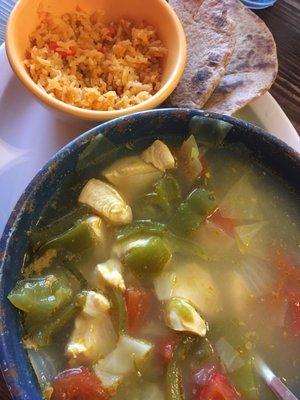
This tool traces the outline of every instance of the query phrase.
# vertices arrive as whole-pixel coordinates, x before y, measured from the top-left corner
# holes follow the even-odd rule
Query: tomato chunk
[[[174,336],[168,335],[169,336],[164,336],[159,338],[156,349],[159,358],[162,363],[165,364],[169,363],[171,361],[177,342],[176,338]]]
[[[241,396],[230,383],[226,376],[219,372],[214,372],[211,376],[207,384],[203,386],[201,390],[198,391],[195,400],[240,400]]]
[[[95,375],[86,368],[82,367],[64,371],[58,375],[55,379],[53,383],[53,392],[50,400],[108,400],[110,396],[108,394],[101,385],[101,383]]]
[[[128,319],[128,327],[129,333],[134,334],[141,328],[148,318],[153,304],[152,299],[152,293],[148,290],[141,288],[132,287],[127,289],[125,293],[125,297]]]
[[[236,222],[237,221],[232,218],[227,217],[223,215],[219,209],[217,209],[208,219],[223,230],[226,234],[230,236],[234,236],[234,230],[236,226]]]

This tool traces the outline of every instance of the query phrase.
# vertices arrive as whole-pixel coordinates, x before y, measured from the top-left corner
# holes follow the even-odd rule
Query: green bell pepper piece
[[[117,157],[122,147],[114,145],[107,137],[102,134],[98,134],[97,136],[92,139],[78,157],[78,161],[76,167],[76,171],[80,173],[87,170],[93,169],[97,166],[100,170],[100,166],[104,167],[103,166],[112,161]]]
[[[176,231],[180,232],[187,233],[194,229],[196,229],[201,222],[216,208],[216,204],[213,193],[203,188],[197,188],[190,193],[185,201],[180,204],[175,214],[173,219],[170,224],[172,228]]]
[[[153,192],[146,194],[136,201],[133,207],[133,213],[135,219],[149,219],[157,221],[164,221],[171,217],[172,213],[174,209],[179,203],[181,199],[181,189],[176,179],[170,174],[166,174],[156,182],[153,186]]]
[[[144,239],[140,241],[137,241],[136,245],[132,247],[125,253],[124,260],[125,264],[133,273],[136,276],[140,279],[143,280],[151,279],[160,273],[165,265],[171,258],[171,253],[165,242],[159,237],[149,237],[148,239]]]
[[[59,235],[55,237],[43,245],[41,246],[40,250],[44,251],[51,248],[62,249],[74,253],[79,253],[91,248],[96,245],[98,240],[97,235],[97,226],[94,225],[94,220],[98,219],[98,217],[89,217],[89,218],[82,220],[77,221],[75,225],[66,231]]]
[[[30,242],[34,250],[36,250],[43,244],[49,242],[53,238],[60,235],[74,226],[77,221],[86,218],[89,214],[88,209],[83,206],[79,206],[74,209],[69,213],[61,217],[54,221],[50,224],[40,228],[34,229],[30,231],[29,236]]]
[[[30,278],[19,281],[7,297],[13,305],[23,311],[37,317],[46,316],[55,312],[71,300],[73,295],[73,291],[71,286],[67,279],[67,277],[62,274],[52,274],[50,273],[42,277]]]
[[[169,214],[169,204],[166,199],[153,192],[154,193],[149,193],[144,196],[140,198],[134,203],[133,207],[133,211],[134,219],[142,220],[149,219],[156,221],[162,221],[166,220]]]
[[[214,194],[212,193],[207,190],[203,188],[198,188],[193,191],[190,194],[187,199],[187,202],[194,211],[199,214],[205,216],[209,215],[216,207]]]
[[[181,193],[181,189],[178,182],[177,181],[172,175],[168,174],[167,174],[160,178],[154,185],[154,192],[156,193],[162,198],[166,199],[166,200],[169,204],[171,206],[178,204],[181,200],[182,195]]]
[[[170,228],[176,232],[186,234],[193,230],[194,229],[202,222],[203,218],[200,217],[192,208],[189,204],[184,202],[180,205],[175,213],[173,218],[170,223]]]
[[[190,119],[188,131],[190,135],[194,135],[199,145],[210,147],[215,147],[222,143],[226,136],[233,126],[227,122],[206,117],[195,116]]]
[[[151,235],[162,236],[166,231],[166,226],[163,224],[155,221],[149,220],[138,220],[129,225],[127,225],[119,229],[116,236],[116,240],[119,241],[126,239],[133,236],[142,235],[147,235],[147,234]]]
[[[42,347],[50,344],[52,339],[53,335],[57,333],[75,317],[77,309],[74,303],[70,303],[60,310],[50,318],[47,322],[40,325],[40,326],[31,336],[32,341],[39,347]]]

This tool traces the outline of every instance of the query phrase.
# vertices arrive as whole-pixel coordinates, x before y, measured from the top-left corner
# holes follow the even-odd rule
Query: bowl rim
[[[125,115],[115,119],[96,126],[75,138],[53,155],[50,159],[36,174],[25,189],[15,206],[7,222],[0,241],[0,367],[3,373],[3,376],[14,400],[23,400],[27,399],[34,400],[28,391],[24,394],[24,389],[21,382],[15,374],[14,370],[18,370],[19,366],[15,365],[13,356],[13,352],[10,344],[13,333],[5,331],[5,309],[7,306],[3,303],[6,299],[4,295],[3,285],[5,280],[5,274],[4,270],[6,262],[7,252],[10,242],[13,238],[15,224],[21,216],[25,206],[33,190],[44,184],[41,178],[51,174],[51,166],[86,143],[97,134],[109,128],[114,128],[116,125],[129,123],[133,119],[143,118],[148,116],[153,117],[157,117],[162,116],[167,113],[175,116],[179,113],[192,116],[197,115],[224,121],[229,123],[238,128],[250,129],[254,135],[261,136],[266,140],[276,145],[280,151],[288,153],[291,158],[295,158],[300,166],[300,154],[285,143],[271,134],[260,128],[252,124],[237,118],[221,114],[194,109],[186,108],[161,108],[163,109],[148,110],[129,115]],[[38,397],[37,400],[42,398]]]
[[[146,110],[155,108],[170,96],[178,84],[183,74],[186,65],[187,45],[185,33],[181,21],[171,6],[164,0],[155,0],[166,10],[171,20],[173,21],[178,42],[178,50],[176,56],[176,61],[175,66],[162,87],[153,95],[148,99],[139,104],[118,110],[105,111],[85,109],[66,103],[51,96],[47,93],[34,82],[26,70],[23,64],[18,61],[18,54],[14,42],[14,31],[16,31],[16,18],[19,11],[22,6],[22,1],[17,2],[11,13],[6,26],[6,43],[5,47],[8,60],[15,74],[20,81],[42,104],[68,115],[75,117],[93,121],[105,121],[125,115]]]

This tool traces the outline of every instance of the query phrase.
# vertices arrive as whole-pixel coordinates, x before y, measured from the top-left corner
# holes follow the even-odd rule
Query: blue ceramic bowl
[[[233,127],[227,135],[226,140],[232,142],[242,142],[256,158],[279,175],[296,191],[300,193],[300,162],[299,155],[285,144],[264,131],[246,122],[226,116],[188,109],[160,109],[135,114],[119,118],[103,124],[83,134],[59,151],[38,173],[28,186],[15,207],[9,219],[0,243],[0,361],[3,374],[13,398],[17,400],[41,400],[41,394],[35,377],[21,343],[22,333],[22,327],[19,312],[7,301],[7,295],[14,286],[19,277],[28,243],[26,232],[37,223],[39,216],[50,198],[65,179],[74,170],[78,156],[89,141],[100,132],[108,136],[111,141],[117,144],[143,136],[154,136],[158,134],[171,133],[178,135],[186,133],[190,118],[195,115],[206,116],[216,119],[221,119],[231,123]]]

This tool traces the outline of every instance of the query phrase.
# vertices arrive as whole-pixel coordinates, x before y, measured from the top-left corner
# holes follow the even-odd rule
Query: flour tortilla
[[[205,109],[220,113],[231,114],[244,106],[252,100],[260,96],[270,88],[276,77],[278,68],[276,46],[273,37],[271,33],[263,21],[252,12],[243,6],[239,0],[226,0],[229,10],[229,15],[235,23],[236,35],[236,40],[235,49],[230,63],[227,67],[225,76],[221,79],[220,84],[204,106]]]
[[[182,22],[186,35],[188,47],[186,68],[180,83],[167,102],[173,106],[202,107],[208,99],[220,81],[225,72],[225,67],[230,61],[234,48],[235,42],[234,25],[228,14],[228,7],[225,0],[169,0],[169,3],[173,8]]]

